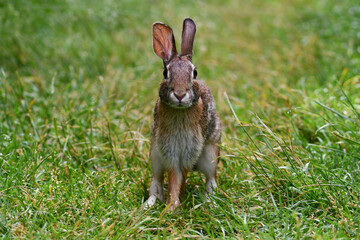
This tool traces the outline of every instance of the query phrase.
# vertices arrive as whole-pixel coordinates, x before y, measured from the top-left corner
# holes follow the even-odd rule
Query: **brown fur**
[[[190,128],[194,131],[197,131],[196,127],[197,128],[202,120],[203,108],[202,100],[200,98],[196,105],[188,109],[175,109],[163,103],[162,103],[159,98],[157,106],[157,110],[158,114],[157,119],[154,119],[154,122],[158,122],[158,125],[162,127],[155,130],[158,136],[164,137],[172,133],[174,128],[173,124],[179,116],[183,116],[183,124],[185,128]]]
[[[179,203],[179,195],[181,184],[182,183],[178,181],[178,177],[176,171],[175,171],[171,169],[169,170],[168,171],[168,195],[167,204],[178,205]]]
[[[146,204],[148,206],[153,206],[157,197],[163,201],[163,178],[164,172],[168,171],[168,198],[167,202],[172,210],[179,205],[179,195],[184,196],[186,179],[189,170],[197,169],[206,175],[206,190],[211,194],[217,187],[216,181],[217,177],[216,170],[219,154],[219,147],[221,131],[220,120],[216,112],[214,99],[208,87],[202,82],[194,78],[195,66],[191,63],[194,36],[197,28],[191,19],[185,19],[182,37],[181,54],[177,55],[174,38],[171,28],[164,24],[156,23],[153,28],[153,47],[156,54],[163,59],[164,67],[164,79],[160,85],[159,94],[154,110],[154,121],[152,130],[150,155],[153,173],[153,177],[150,189],[150,196]]]

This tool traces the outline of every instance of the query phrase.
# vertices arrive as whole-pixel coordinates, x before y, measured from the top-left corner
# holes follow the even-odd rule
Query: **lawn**
[[[65,1],[16,0],[0,2],[0,238],[52,239],[65,238],[115,239],[122,238],[174,238],[301,239],[308,238],[331,239],[360,238],[360,209],[360,3],[356,1],[318,0],[212,1],[147,1],[113,0]],[[223,126],[220,163],[218,167],[218,191],[207,201],[203,194],[205,189],[202,175],[196,172],[190,174],[187,183],[184,204],[174,212],[166,211],[166,206],[159,201],[152,209],[144,210],[140,207],[148,197],[151,172],[148,155],[153,110],[162,76],[162,63],[152,50],[152,23],[159,21],[172,25],[178,45],[181,35],[182,19],[192,17],[197,25],[193,62],[198,68],[198,75],[212,90]]]

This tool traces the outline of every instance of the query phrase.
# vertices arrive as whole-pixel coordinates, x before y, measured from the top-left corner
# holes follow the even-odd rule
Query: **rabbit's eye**
[[[197,70],[195,68],[193,71],[193,78],[196,79],[197,75]]]
[[[163,72],[163,75],[165,79],[168,78],[168,70],[165,68]]]

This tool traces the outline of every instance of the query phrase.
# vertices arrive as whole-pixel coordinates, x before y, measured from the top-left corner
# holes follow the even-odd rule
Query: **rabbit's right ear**
[[[196,30],[196,26],[193,20],[189,18],[185,18],[183,22],[182,40],[181,45],[181,56],[188,56],[191,58],[192,58],[193,52],[193,44],[195,36]]]
[[[153,26],[153,48],[156,55],[163,59],[164,62],[167,63],[175,56],[177,55],[175,41],[172,29],[168,26],[162,23],[155,23]]]

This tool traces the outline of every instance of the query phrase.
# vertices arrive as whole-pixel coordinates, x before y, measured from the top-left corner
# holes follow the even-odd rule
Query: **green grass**
[[[290,239],[317,238],[330,239],[359,238],[360,205],[360,34],[360,4],[356,1],[314,1],[306,0],[284,1],[176,1],[169,3],[158,1],[54,1],[48,2],[15,0],[0,3],[0,232],[2,238],[154,238],[277,238]],[[194,61],[200,77],[211,87],[223,125],[221,161],[219,165],[219,188],[211,203],[204,201],[202,176],[198,173],[189,174],[185,204],[174,213],[166,212],[162,203],[149,210],[141,210],[141,205],[147,197],[151,174],[148,156],[152,113],[162,75],[162,64],[152,51],[151,23],[161,21],[173,26],[178,45],[184,17],[192,17],[197,24]]]

